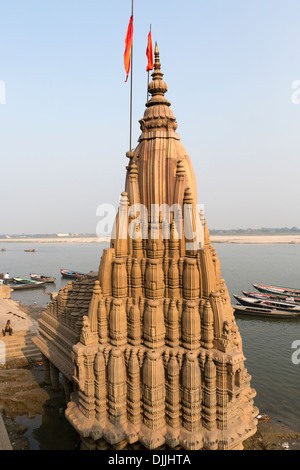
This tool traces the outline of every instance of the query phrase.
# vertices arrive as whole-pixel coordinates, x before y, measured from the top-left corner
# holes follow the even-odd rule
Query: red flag
[[[151,29],[148,35],[148,43],[146,53],[146,55],[148,59],[148,64],[146,70],[147,72],[153,69],[154,68],[153,61],[153,53],[152,42]]]
[[[125,40],[125,41],[124,64],[126,73],[126,79],[125,81],[126,83],[129,75],[131,60],[131,53],[133,38],[133,14],[130,18],[130,19]]]

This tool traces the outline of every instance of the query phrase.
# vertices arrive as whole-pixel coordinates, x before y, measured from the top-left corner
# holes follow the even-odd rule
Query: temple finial
[[[154,66],[154,70],[152,74],[152,80],[148,87],[148,92],[153,96],[146,104],[147,108],[158,104],[158,101],[162,105],[170,106],[170,103],[165,99],[164,95],[167,91],[167,86],[163,79],[163,74],[161,71],[161,66],[159,54],[159,50],[156,41],[154,52],[155,59]]]
[[[155,52],[154,50],[155,60],[154,67],[155,69],[159,69],[160,71],[161,66],[159,56],[159,51],[158,46],[156,41],[155,46]]]

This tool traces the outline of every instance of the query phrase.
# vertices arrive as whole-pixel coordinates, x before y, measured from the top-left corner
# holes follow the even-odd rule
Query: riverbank
[[[211,235],[211,243],[218,243],[241,244],[268,244],[266,245],[273,244],[300,244],[300,235],[239,235],[241,236],[233,235],[228,236],[226,235]]]
[[[99,238],[97,237],[59,237],[55,238],[8,238],[0,239],[0,244],[5,243],[5,244],[16,243],[30,244],[35,243],[33,244],[46,243],[105,243],[110,242],[110,237]]]
[[[211,235],[211,242],[214,243],[239,244],[300,244],[300,235],[279,235],[276,234],[272,235]],[[8,238],[0,239],[0,245],[5,244],[9,245],[11,243],[35,244],[54,243],[61,244],[66,243],[70,244],[83,243],[110,243],[110,237],[99,238],[97,237],[58,237],[56,238]]]

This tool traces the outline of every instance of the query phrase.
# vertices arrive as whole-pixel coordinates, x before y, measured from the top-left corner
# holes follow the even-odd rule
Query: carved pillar
[[[127,411],[128,419],[131,423],[135,425],[139,424],[141,419],[140,400],[140,370],[139,361],[137,356],[137,352],[132,348],[131,353],[128,365],[128,371],[127,388],[128,392],[127,401]]]
[[[183,295],[184,299],[191,300],[198,299],[200,291],[200,280],[199,273],[197,265],[197,260],[192,258],[186,258],[184,261],[183,276],[182,280],[183,284]]]
[[[180,297],[180,290],[179,273],[178,264],[176,260],[172,259],[170,264],[168,276],[168,297],[171,299],[179,299]]]
[[[122,298],[127,296],[128,292],[127,276],[126,265],[126,259],[116,258],[113,264],[112,284],[112,288],[113,296],[117,298]]]
[[[224,306],[222,302],[221,295],[220,293],[212,292],[210,298],[210,302],[212,307],[214,320],[214,335],[216,339],[217,339],[221,338],[223,330],[224,318]]]
[[[204,306],[203,312],[202,325],[202,343],[203,347],[207,349],[212,349],[213,347],[214,333],[214,320],[213,313],[210,302],[208,301],[207,301]]]
[[[98,321],[98,335],[99,343],[102,344],[106,344],[108,341],[108,329],[107,316],[107,312],[106,308],[105,301],[104,299],[100,299],[98,307],[98,313],[97,311]]]
[[[163,308],[160,301],[148,300],[145,310],[144,317],[144,343],[147,347],[152,348],[158,348],[164,345],[165,331],[164,319]]]
[[[127,344],[127,322],[126,307],[124,301],[120,299],[113,299],[110,315],[110,335],[111,343],[115,346],[121,346]]]
[[[125,424],[126,420],[126,370],[123,356],[119,349],[112,349],[110,357],[108,364],[108,408],[109,418],[111,423],[116,426],[120,426]]]
[[[182,342],[182,346],[190,350],[198,349],[200,347],[201,331],[200,317],[198,309],[196,302],[190,301],[185,302],[184,310],[182,315],[181,324],[182,328],[181,333]]]
[[[138,306],[139,305],[132,305],[130,308],[129,312],[128,321],[128,342],[133,345],[137,345],[141,344],[142,331],[141,330],[141,317],[140,310]]]
[[[204,298],[208,299],[212,291],[216,291],[216,280],[214,267],[212,259],[211,252],[209,247],[205,247],[200,250],[200,259],[201,271],[202,283],[201,281],[203,296]]]
[[[228,405],[227,382],[227,369],[226,362],[221,361],[216,361],[217,377],[217,428],[223,431],[227,430],[228,426]]]
[[[160,353],[157,351],[148,351],[142,370],[143,384],[143,421],[148,428],[152,430],[157,430],[163,426],[165,422],[165,393],[164,370],[162,359]]]
[[[213,361],[212,354],[208,353],[207,359],[204,368],[204,389],[203,412],[203,421],[205,428],[211,431],[216,430],[216,367]]]
[[[99,351],[96,356],[95,361],[94,369],[95,375],[95,405],[96,417],[97,421],[103,424],[106,418],[106,368],[104,356],[102,351]]]
[[[94,369],[95,353],[85,355],[84,360],[85,375],[84,386],[84,393],[80,393],[80,401],[82,408],[84,416],[89,419],[93,419],[95,416],[95,376]]]
[[[165,286],[164,279],[164,275],[162,267],[162,263],[160,259],[148,259],[146,268],[145,277],[145,296],[149,299],[156,299],[164,297]]]
[[[69,381],[68,378],[63,375],[62,378],[62,382],[65,395],[65,400],[67,404],[70,400],[70,398],[72,391],[72,382]]]
[[[166,330],[166,344],[167,344],[171,347],[175,347],[179,346],[179,316],[175,301],[173,300],[169,303],[169,308],[167,313]]]
[[[196,353],[190,352],[186,356],[182,369],[182,415],[183,425],[188,431],[192,432],[199,431],[201,424],[201,374],[197,356]]]
[[[167,367],[166,397],[166,417],[167,423],[171,428],[178,429],[180,426],[180,411],[179,407],[180,399],[179,374],[179,366],[178,362],[176,358],[176,351],[171,350],[170,354],[170,358]]]
[[[50,362],[51,379],[52,385],[53,390],[59,390],[59,370]]]
[[[44,380],[45,384],[50,385],[51,383],[50,367],[50,363],[48,359],[45,355],[42,354],[43,367],[44,371]]]
[[[141,295],[142,297],[142,278],[141,265],[141,261],[138,259],[133,259],[133,263],[131,273],[131,285],[132,297],[138,299]]]

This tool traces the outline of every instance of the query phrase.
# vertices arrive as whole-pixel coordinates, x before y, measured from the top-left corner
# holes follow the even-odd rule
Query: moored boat
[[[51,277],[43,275],[35,274],[30,274],[30,278],[33,280],[38,281],[45,281],[47,283],[54,283],[56,279],[55,277]]]
[[[18,277],[14,277],[13,279],[13,283],[18,284],[35,284],[37,282],[41,282],[39,281],[35,281],[31,279],[24,278]]]
[[[242,291],[242,294],[247,297],[255,298],[263,300],[273,300],[277,301],[294,302],[300,304],[300,298],[294,297],[288,297],[281,296],[274,294],[268,294],[257,292],[252,292]]]
[[[238,305],[234,305],[235,314],[247,315],[254,316],[262,318],[272,318],[276,319],[277,318],[284,319],[300,318],[300,313],[296,312],[286,311],[274,309],[267,309],[263,308],[246,306]]]
[[[21,283],[19,284],[15,283],[11,284],[11,288],[13,291],[18,290],[30,289],[35,288],[45,287],[45,282],[36,282],[32,281],[31,283]]]
[[[264,300],[236,295],[234,295],[235,298],[241,305],[249,307],[257,307],[270,310],[273,309],[287,311],[300,313],[300,306],[292,302],[277,301],[271,300]]]
[[[275,295],[287,297],[295,297],[300,298],[300,290],[298,289],[282,287],[272,286],[267,286],[260,284],[252,284],[254,288],[260,292],[265,293],[275,294]]]
[[[61,269],[60,272],[62,277],[70,279],[75,279],[86,276],[86,273],[83,273],[69,270]]]

